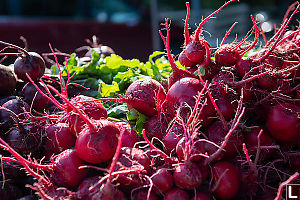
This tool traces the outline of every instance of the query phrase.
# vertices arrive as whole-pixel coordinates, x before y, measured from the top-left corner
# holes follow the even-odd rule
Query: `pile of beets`
[[[200,23],[194,33],[190,37],[188,25],[190,10],[188,2],[184,32],[185,40],[182,51],[178,57],[181,67],[176,64],[169,47],[169,20],[165,19],[164,27],[160,32],[173,71],[168,80],[167,87],[163,87],[164,83],[148,78],[137,80],[129,86],[124,97],[97,99],[81,95],[69,98],[67,88],[71,83],[71,74],[66,81],[61,78],[55,80],[43,76],[46,64],[39,55],[7,43],[0,42],[10,48],[17,49],[19,53],[12,70],[4,66],[0,66],[1,82],[0,133],[2,187],[0,189],[1,199],[79,199],[95,199],[112,200],[116,199],[149,200],[198,200],[221,199],[284,199],[286,190],[285,185],[289,183],[300,183],[299,175],[300,165],[300,61],[300,30],[288,30],[287,27],[291,19],[300,8],[299,2],[295,2],[288,10],[280,28],[276,30],[273,37],[267,40],[252,16],[253,26],[242,41],[225,44],[225,40],[236,23],[227,32],[219,47],[214,51],[201,34],[203,24],[221,9],[236,0],[230,0]],[[148,117],[142,133],[138,135],[127,121],[112,121],[107,115],[107,110],[100,101],[113,101],[126,103],[129,110],[135,109]],[[264,37],[265,45],[255,51],[260,34]],[[254,35],[254,41],[248,41]],[[17,78],[22,80],[21,86]]]

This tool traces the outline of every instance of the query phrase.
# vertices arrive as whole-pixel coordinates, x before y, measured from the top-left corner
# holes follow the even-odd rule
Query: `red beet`
[[[267,125],[268,129],[273,137],[277,140],[281,142],[296,142],[297,140],[296,139],[298,135],[299,137],[299,119],[297,113],[298,112],[299,114],[299,107],[289,103],[281,103],[283,104],[278,104],[272,107],[269,113],[267,120]]]
[[[34,153],[40,147],[41,143],[42,132],[38,126],[28,124],[30,125],[19,125],[8,132],[6,140],[8,144],[18,152],[22,154]]]
[[[118,128],[111,122],[105,119],[101,120],[92,121],[93,125],[95,125],[95,128],[92,128],[89,126],[82,130],[77,138],[75,146],[77,154],[81,159],[91,163],[98,163],[105,162],[111,159],[115,153],[118,141],[118,137],[120,133]]]
[[[173,188],[173,189],[167,192],[164,197],[164,200],[188,200],[190,199],[189,196],[188,192],[184,190],[177,188]]]
[[[199,187],[202,182],[202,176],[201,171],[198,165],[191,162],[187,162],[185,163],[180,163],[175,166],[175,170],[173,174],[175,185],[182,189],[190,190]]]
[[[224,161],[220,161],[212,165],[212,173],[215,184],[214,186],[215,188],[214,193],[218,198],[223,199],[230,199],[237,195],[238,191],[239,192],[241,177],[239,170],[237,167],[229,162]]]
[[[219,47],[215,53],[215,57],[216,63],[222,66],[226,66],[227,67],[235,65],[241,58],[241,56],[238,50],[234,48],[236,46],[233,44],[226,44]]]
[[[0,75],[1,79],[0,90],[0,96],[7,96],[11,95],[15,92],[17,84],[17,78],[15,73],[9,68],[3,65],[0,65]]]
[[[21,79],[26,82],[29,82],[29,80],[26,75],[26,73],[30,76],[33,81],[38,81],[43,75],[45,71],[45,63],[43,59],[40,55],[35,52],[27,52],[27,54],[22,55],[24,56],[19,57],[15,60],[14,67],[14,72],[16,73],[17,77]]]
[[[151,166],[150,164],[150,160],[147,155],[143,150],[135,148],[126,147],[122,147],[120,152],[120,156],[117,162],[116,163],[114,171],[118,171],[127,170],[129,169],[133,171],[129,173],[123,173],[115,177],[112,182],[117,185],[121,189],[125,191],[131,190],[145,184],[144,182],[143,175],[150,171]]]
[[[198,79],[192,78],[182,78],[173,85],[169,90],[166,97],[166,104],[168,113],[172,116],[175,116],[179,108],[182,109],[188,105],[188,106],[192,107],[194,106],[196,101],[196,97],[203,87],[203,86]]]
[[[173,176],[170,171],[167,170],[169,169],[163,168],[158,170],[151,176],[151,178],[153,183],[154,189],[158,194],[166,193],[168,191],[173,187]]]
[[[50,101],[41,94],[31,82],[28,82],[23,88],[22,92],[25,102],[32,106],[32,107],[38,111],[40,111],[44,109],[49,105]],[[36,84],[42,92],[46,93],[46,91],[45,89],[40,82],[37,82]]]
[[[48,155],[48,157],[52,155],[53,154],[57,154],[60,152],[73,147],[75,143],[76,139],[72,134],[70,130],[69,125],[65,123],[59,123],[55,124],[52,124],[46,127],[45,130],[46,134],[46,138],[44,144],[45,151],[44,153]]]
[[[97,120],[102,119],[106,119],[107,117],[107,111],[105,107],[98,101],[95,98],[82,95],[80,95],[73,98],[69,101],[82,111],[91,119]],[[83,119],[81,118],[77,112],[69,112],[65,117],[69,124],[72,134],[77,137],[84,127],[85,123]]]
[[[176,146],[179,140],[183,137],[184,131],[183,126],[176,122],[174,126],[171,125],[169,130],[168,130],[166,135],[164,137],[162,141],[163,141],[164,147],[164,152],[168,154],[171,154],[172,151],[175,151]]]
[[[150,200],[159,200],[159,198],[155,193],[151,191],[150,194],[149,199],[148,196],[148,191],[144,189],[145,190],[142,190],[134,191],[132,200],[147,200],[145,199]]]
[[[166,120],[158,115],[155,115],[148,119],[144,126],[146,135],[148,136],[146,137],[150,140],[155,137],[156,139],[157,137],[161,141],[166,133],[167,127],[168,129],[168,124]]]
[[[221,155],[228,159],[234,158],[241,150],[243,139],[242,135],[239,132],[232,134],[225,148],[225,152]],[[221,121],[216,121],[207,129],[205,133],[208,139],[209,140],[219,145],[223,142],[227,133],[224,129],[223,125]],[[209,143],[205,143],[205,148],[209,155],[213,154],[217,149],[217,147]]]
[[[126,92],[126,98],[127,98],[126,102],[129,110],[132,108],[134,108],[143,114],[147,115],[148,116],[152,116],[156,114],[157,112],[156,105],[157,103],[162,104],[162,103],[165,99],[166,95],[165,91],[161,84],[157,81],[153,79],[147,78],[143,79],[141,79],[134,82],[129,86]]]
[[[54,183],[58,186],[60,186],[70,188],[74,188],[80,184],[84,178],[87,173],[87,169],[79,169],[80,166],[86,165],[84,161],[80,159],[75,150],[76,149],[69,149],[62,152],[55,157],[53,165],[53,171],[51,174],[52,179],[53,177]]]
[[[218,98],[220,99],[216,100],[216,103],[221,112],[224,117],[226,121],[230,121],[233,118],[235,113],[234,112],[234,108],[230,101],[224,98]]]
[[[124,130],[122,141],[122,147],[134,147],[135,143],[139,141],[140,141],[140,139],[137,133],[131,128],[130,124],[129,124],[125,122],[116,122],[115,124],[118,128],[120,132],[120,135]]]

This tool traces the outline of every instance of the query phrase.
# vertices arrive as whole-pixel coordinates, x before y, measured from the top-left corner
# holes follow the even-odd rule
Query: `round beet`
[[[143,79],[141,79],[134,82],[129,86],[126,92],[127,103],[128,109],[134,108],[143,114],[148,116],[152,116],[156,114],[157,113],[156,104],[158,103],[162,104],[166,98],[166,94],[164,89],[161,84],[157,81],[153,79],[147,78]]]
[[[143,189],[143,190],[134,191],[132,200],[146,200],[144,199],[151,200],[159,200],[159,198],[156,194],[151,191],[149,197],[150,198],[146,198],[148,197],[148,190]]]
[[[241,77],[244,77],[245,74],[251,70],[251,68],[255,66],[254,61],[253,63],[253,59],[247,58],[243,58],[241,59],[237,62],[235,66],[238,72]]]
[[[166,120],[158,115],[153,115],[155,116],[150,117],[147,121],[144,126],[145,132],[147,136],[147,137],[150,141],[153,138],[157,138],[161,141],[166,133],[167,127],[168,129],[168,124]]]
[[[24,119],[25,117],[25,112],[30,110],[28,104],[19,98],[15,98],[10,100],[9,100],[5,103],[2,105],[3,109],[0,109],[0,133],[4,135],[17,121],[17,120]],[[4,110],[7,109],[9,110]]]
[[[94,176],[86,178],[82,181],[81,182],[77,189],[76,193],[76,197],[80,199],[88,199],[96,193],[94,192],[91,193],[89,190],[89,188],[95,184],[99,181],[101,177],[97,176]]]
[[[248,131],[243,133],[244,140],[246,145],[249,152],[250,153],[256,153],[258,144],[258,136],[260,132],[261,128],[257,127],[259,128],[253,128]],[[263,130],[259,138],[260,144],[260,146],[270,146],[274,144],[274,142],[272,138],[269,134],[268,132],[264,131]],[[268,152],[268,150],[264,150],[264,152]]]
[[[26,102],[34,108],[35,110],[40,111],[46,108],[47,108],[50,103],[50,101],[40,93],[32,83],[28,82],[23,88],[23,92],[22,94],[24,98],[25,102]],[[40,82],[37,82],[36,84],[42,92],[47,93],[45,89]]]
[[[179,55],[178,59],[181,65],[185,67],[191,67],[197,65],[197,63],[193,62],[187,58],[186,54],[186,50],[183,50]]]
[[[154,189],[158,194],[166,193],[168,191],[173,187],[173,176],[170,171],[167,170],[169,169],[163,168],[158,170],[157,170],[151,177],[153,183]]]
[[[229,141],[226,146],[224,150],[226,150],[222,153],[222,157],[226,158],[227,159],[231,159],[238,155],[242,148],[243,139],[242,135],[238,132],[234,132],[229,139]],[[205,133],[208,139],[209,140],[220,146],[225,139],[227,132],[224,128],[222,122],[220,121],[216,121],[207,129]],[[209,155],[213,154],[216,150],[217,152],[217,147],[209,143],[204,143],[204,147]]]
[[[150,172],[151,167],[151,163],[149,158],[145,152],[143,150],[135,148],[126,147],[122,147],[120,152],[120,156],[115,166],[114,171],[121,171],[129,169],[133,171],[129,173],[123,173],[114,178],[112,182],[116,185],[121,189],[126,191],[134,189],[141,186],[145,184],[145,179],[144,181],[143,175],[149,172]]]
[[[186,57],[192,62],[199,64],[203,63],[206,55],[206,49],[204,45],[208,45],[210,48],[210,44],[204,40],[197,40],[199,41],[194,40],[186,46],[185,51]]]
[[[83,160],[90,163],[98,163],[105,162],[111,159],[115,153],[118,141],[118,137],[120,133],[118,128],[116,127],[114,123],[107,120],[101,119],[103,120],[96,120],[91,122],[96,126],[95,130],[88,126],[82,130],[77,138],[75,146],[78,156]]]
[[[189,196],[188,192],[184,190],[178,188],[174,188],[170,190],[165,194],[164,199],[165,200],[188,200],[190,199]]]
[[[205,193],[200,192],[196,192],[198,193],[191,199],[194,200],[212,200],[211,196]]]
[[[182,78],[173,85],[172,86],[169,90],[166,97],[166,104],[168,113],[172,116],[175,116],[179,108],[184,110],[184,108],[188,109],[187,106],[189,106],[193,108],[195,104],[196,98],[198,94],[201,90],[203,86],[198,79],[192,78]],[[189,111],[191,110],[185,112],[188,112],[183,114],[187,115]]]
[[[85,113],[89,118],[90,119],[98,120],[107,118],[107,111],[103,104],[96,100],[95,98],[82,95],[78,95],[70,100],[71,103]],[[85,123],[84,121],[77,112],[70,112],[64,117],[63,121],[67,120],[69,124],[71,131],[72,134],[77,137],[84,127]]]
[[[9,68],[5,66],[0,64],[0,75],[1,79],[0,90],[0,96],[8,96],[14,93],[15,89],[16,91],[17,79],[16,74]]]
[[[35,152],[40,146],[42,141],[42,139],[41,141],[42,135],[41,131],[38,126],[32,125],[19,125],[8,132],[6,140],[9,145],[18,152],[22,154],[26,154]]]
[[[239,52],[235,47],[235,44],[225,44],[218,48],[216,52],[215,53],[215,60],[217,64],[222,66],[229,67],[235,65],[241,58],[241,56]]]
[[[170,128],[167,132],[167,133],[164,137],[162,141],[164,145],[164,152],[168,154],[170,154],[174,151],[175,151],[176,146],[180,139],[182,138],[184,134],[184,130],[182,125],[177,123],[173,126],[171,124]]]
[[[131,127],[129,123],[123,122],[116,122],[115,124],[118,128],[120,132],[120,135],[123,131],[122,143],[122,147],[134,147],[135,143],[141,140],[140,139],[137,133]]]
[[[53,154],[57,154],[60,152],[73,147],[75,143],[76,139],[72,134],[70,130],[69,125],[66,123],[58,123],[56,124],[52,124],[46,127],[45,130],[46,134],[46,138],[44,143],[44,147],[45,151],[44,153],[48,155],[48,157],[52,155]]]
[[[102,185],[101,186],[99,190],[94,194],[92,196],[90,199],[97,200],[95,199],[104,200],[116,200],[114,199],[122,200],[126,200],[126,198],[123,192],[118,189],[115,185],[109,182],[107,182]]]
[[[69,149],[62,152],[55,157],[53,165],[53,171],[51,174],[52,179],[53,177],[54,183],[58,186],[66,187],[72,189],[79,185],[82,181],[87,173],[87,169],[79,169],[80,166],[87,165],[84,161],[79,158],[75,150],[73,149]]]
[[[221,199],[231,199],[235,196],[236,196],[239,191],[241,181],[241,177],[239,169],[234,165],[229,162],[225,161],[221,161],[214,164],[213,163],[212,170],[213,179],[215,183],[214,188],[216,189],[213,191],[216,196]]]
[[[216,103],[221,112],[224,117],[226,121],[230,121],[234,116],[235,112],[234,114],[234,108],[231,102],[225,98],[218,98],[220,99],[216,100]]]
[[[299,136],[299,119],[297,113],[298,112],[299,114],[299,107],[295,105],[288,103],[281,103],[283,104],[278,104],[272,107],[269,113],[267,120],[267,125],[268,129],[273,137],[277,140],[281,142],[297,142],[297,136]]]
[[[29,82],[29,80],[26,75],[27,74],[30,76],[33,81],[38,81],[43,75],[45,71],[45,63],[43,59],[40,55],[35,52],[28,52],[28,55],[24,54],[16,59],[14,65],[14,71],[19,79],[21,79],[26,82]]]
[[[274,76],[267,74],[263,76],[258,78],[257,81],[257,85],[261,88],[263,89],[272,91],[272,90],[276,89],[278,79]]]
[[[173,175],[174,181],[176,185],[177,186],[182,189],[190,190],[196,188],[201,185],[202,181],[202,176],[201,171],[198,165],[194,163],[190,162],[185,162],[187,163],[180,163],[176,165],[174,171]]]

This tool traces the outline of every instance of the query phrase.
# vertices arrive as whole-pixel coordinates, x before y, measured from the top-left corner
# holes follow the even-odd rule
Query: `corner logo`
[[[286,200],[300,200],[300,184],[287,184],[286,187]]]

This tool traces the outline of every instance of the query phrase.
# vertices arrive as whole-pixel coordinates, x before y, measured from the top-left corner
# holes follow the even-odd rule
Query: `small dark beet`
[[[15,62],[14,65],[14,71],[19,79],[21,79],[26,82],[30,81],[29,80],[26,75],[26,73],[30,76],[33,81],[38,81],[43,75],[45,71],[45,63],[42,57],[38,54],[34,52],[28,52],[29,55],[23,55],[22,57],[18,57]]]
[[[23,95],[25,102],[27,102],[30,106],[32,103],[32,106],[35,110],[40,111],[44,109],[49,105],[50,101],[39,92],[33,84],[28,82],[24,87],[23,90]],[[36,84],[42,92],[47,93],[45,89],[40,82],[37,82]]]
[[[36,196],[32,195],[26,195],[28,196],[24,196],[16,200],[36,200],[40,199]]]
[[[234,49],[235,44],[225,44],[218,48],[216,52],[215,53],[215,59],[217,64],[221,66],[229,67],[234,65],[239,61],[241,57],[237,49]]]
[[[185,51],[186,52],[184,49],[179,55],[178,59],[181,65],[185,67],[190,67],[195,66],[198,64],[194,62],[193,62],[187,58]]]
[[[9,68],[5,66],[0,64],[0,75],[1,79],[0,90],[0,96],[8,96],[14,93],[14,92],[16,88],[17,82],[17,78],[15,73]]]
[[[37,126],[33,125],[21,125],[17,127],[10,130],[7,135],[7,143],[14,149],[18,152],[22,154],[26,154],[35,152],[40,146],[42,141],[41,138],[42,136],[41,131]]]
[[[98,191],[96,190],[95,192],[91,192],[90,193],[89,188],[95,184],[99,181],[101,177],[97,176],[92,176],[94,177],[89,177],[84,179],[80,184],[77,189],[76,194],[77,198],[82,199],[88,199],[92,196]]]
[[[1,135],[5,137],[4,135],[9,129],[13,127],[17,120],[26,118],[25,117],[25,111],[29,111],[29,107],[27,103],[20,99],[20,98],[17,97],[8,101],[1,106],[4,108],[0,109],[0,131]]]
[[[299,118],[297,114],[298,111],[299,113],[299,107],[293,104],[289,103],[281,103],[283,104],[278,104],[272,107],[268,115],[267,122],[267,127],[273,137],[280,142],[289,142],[296,143],[297,141],[297,137],[299,137]]]

